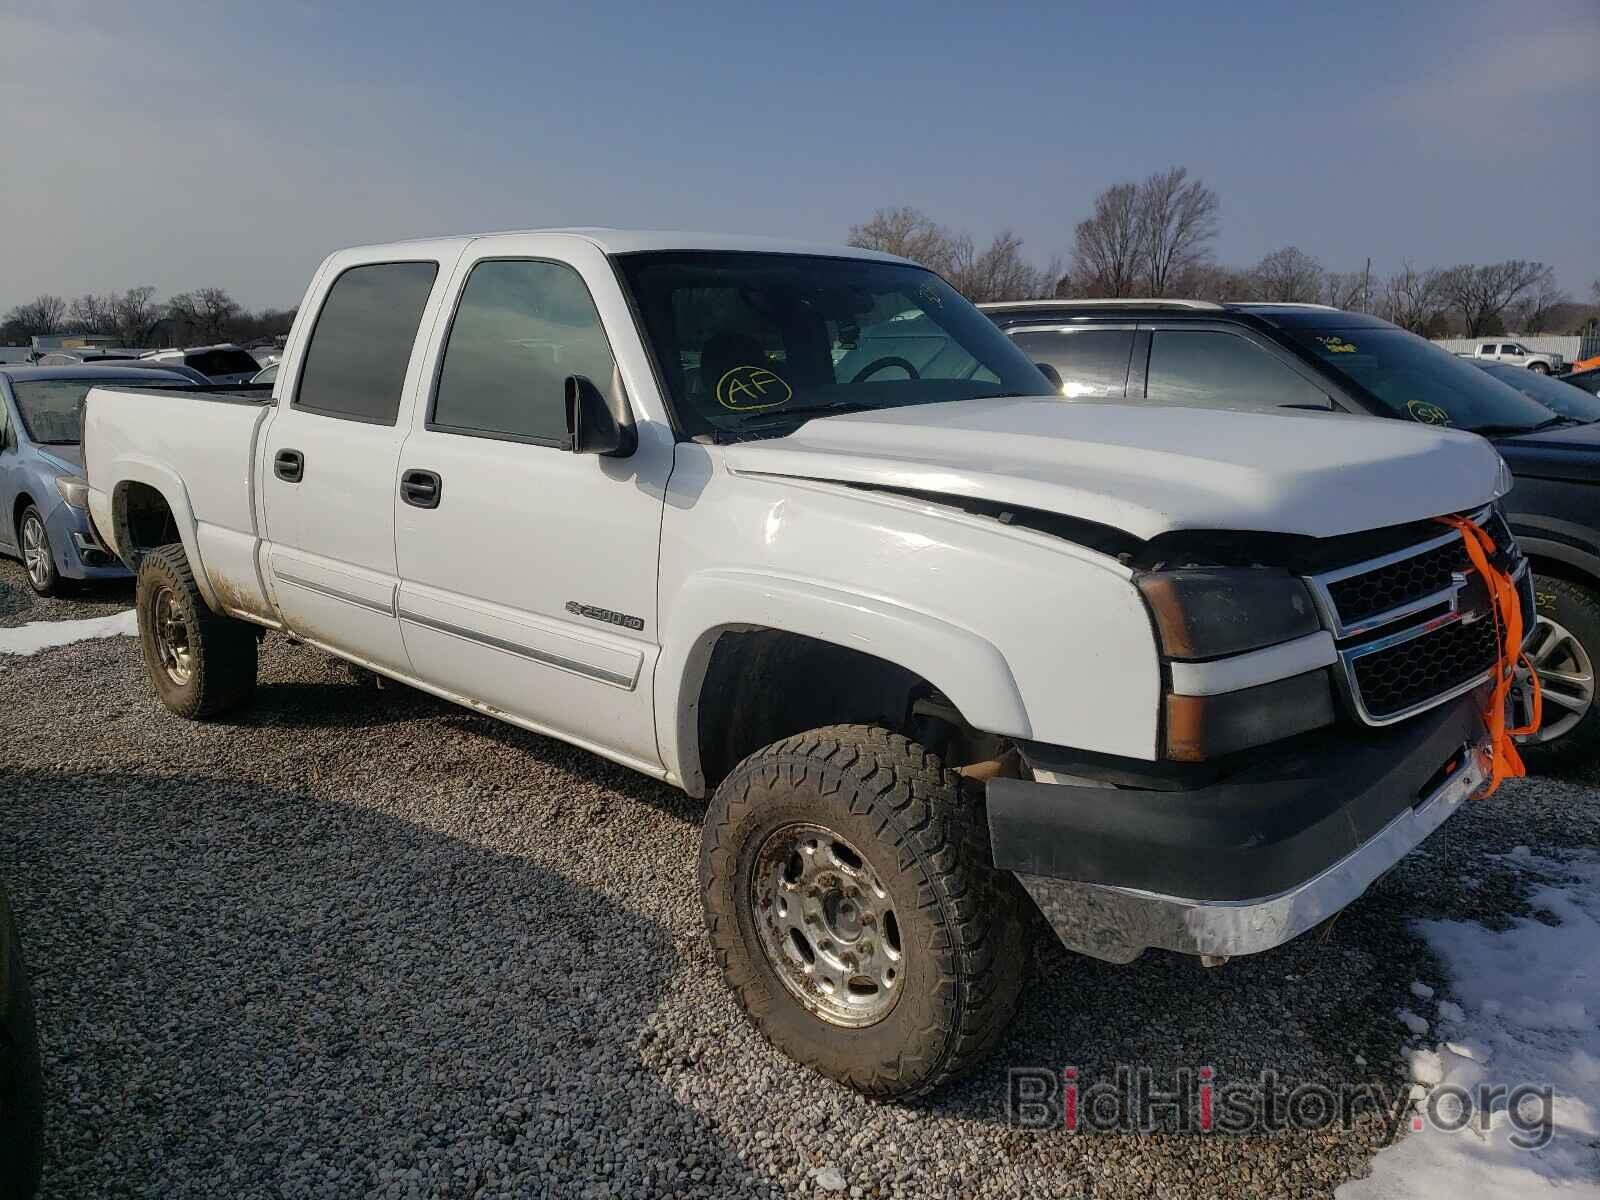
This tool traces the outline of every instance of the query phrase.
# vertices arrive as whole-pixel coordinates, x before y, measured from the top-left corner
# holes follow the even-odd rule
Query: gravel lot
[[[983,1072],[914,1106],[873,1105],[795,1067],[751,1033],[720,985],[703,941],[693,866],[703,805],[589,755],[397,687],[365,684],[312,650],[273,635],[264,645],[258,703],[233,721],[201,727],[176,720],[155,703],[131,638],[103,639],[0,660],[0,857],[36,976],[49,1103],[47,1197],[822,1195],[836,1168],[851,1196],[1321,1196],[1363,1169],[1385,1132],[1372,1117],[1345,1131],[1250,1136],[1098,1135],[1021,1131],[1005,1118],[1005,1066],[1075,1064],[1087,1081],[1129,1062],[1169,1072],[1212,1064],[1222,1083],[1273,1068],[1290,1079],[1397,1085],[1407,1036],[1394,1011],[1432,1012],[1407,991],[1411,980],[1447,984],[1404,920],[1413,914],[1501,920],[1527,910],[1522,883],[1490,857],[1513,849],[1600,844],[1600,769],[1580,779],[1519,781],[1461,814],[1326,932],[1214,971],[1165,954],[1122,968],[1070,956],[1044,937],[1013,1033]],[[130,588],[98,589],[87,601],[35,603],[16,563],[0,563],[0,624],[99,615],[127,603]]]

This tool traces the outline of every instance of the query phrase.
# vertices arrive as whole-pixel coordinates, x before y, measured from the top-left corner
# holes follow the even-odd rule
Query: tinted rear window
[[[1014,333],[1012,338],[1032,361],[1046,363],[1055,368],[1062,378],[1062,394],[1069,398],[1123,398],[1134,337],[1132,330],[1086,328],[1078,330],[1033,330]]]
[[[406,371],[422,314],[439,267],[434,262],[399,262],[350,267],[335,281],[320,312],[309,343],[294,406],[327,415],[384,424],[395,423]]]
[[[186,365],[208,376],[253,374],[260,369],[254,358],[244,351],[233,349],[215,349],[186,354],[184,360]]]

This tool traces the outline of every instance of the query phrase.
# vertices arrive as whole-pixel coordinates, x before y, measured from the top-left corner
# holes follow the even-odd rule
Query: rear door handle
[[[438,507],[442,491],[442,480],[436,472],[414,469],[405,471],[402,476],[400,487],[402,497],[406,503],[416,507],[430,509]]]
[[[304,477],[304,456],[297,450],[285,448],[276,452],[274,460],[274,472],[279,479],[292,483],[299,483]]]

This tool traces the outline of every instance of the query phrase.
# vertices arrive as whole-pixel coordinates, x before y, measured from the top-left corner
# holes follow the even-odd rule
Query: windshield
[[[1481,363],[1479,369],[1510,386],[1558,415],[1587,423],[1600,419],[1600,399],[1561,379],[1553,378],[1525,368],[1491,363]]]
[[[745,252],[655,252],[620,255],[615,259],[669,389],[679,430],[689,435],[779,436],[827,410],[852,411],[1006,395],[1053,395],[1049,382],[997,327],[935,274],[912,266],[864,260]]]
[[[1365,391],[1392,415],[1434,425],[1448,426],[1478,432],[1503,433],[1532,428],[1550,422],[1556,414],[1487,374],[1469,361],[1456,356],[1415,335],[1396,328],[1323,328],[1293,330],[1293,336],[1328,368]]]
[[[214,349],[185,354],[185,364],[208,376],[235,375],[253,375],[261,368],[255,359],[243,350],[231,349]]]
[[[14,381],[11,386],[23,427],[31,442],[46,445],[75,445],[81,441],[82,421],[82,403],[89,390],[95,387],[151,387],[153,381],[147,376],[128,378],[62,379],[39,381]]]

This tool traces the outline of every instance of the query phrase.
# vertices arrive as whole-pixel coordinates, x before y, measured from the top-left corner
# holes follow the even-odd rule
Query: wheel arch
[[[118,464],[115,483],[111,490],[111,513],[116,552],[129,569],[136,571],[144,554],[175,539],[181,543],[203,600],[215,611],[221,611],[205,570],[196,533],[196,525],[186,487],[176,472],[160,464],[131,459]]]
[[[691,795],[704,796],[721,776],[748,753],[782,737],[822,725],[872,722],[895,716],[898,727],[909,710],[886,711],[895,702],[924,692],[948,703],[965,727],[1018,738],[1031,736],[1026,710],[1008,664],[997,648],[974,633],[913,610],[799,580],[729,570],[696,579],[684,590],[674,626],[664,631],[664,649],[655,684],[659,745],[666,767]],[[786,680],[791,684],[780,696],[774,688]]]

